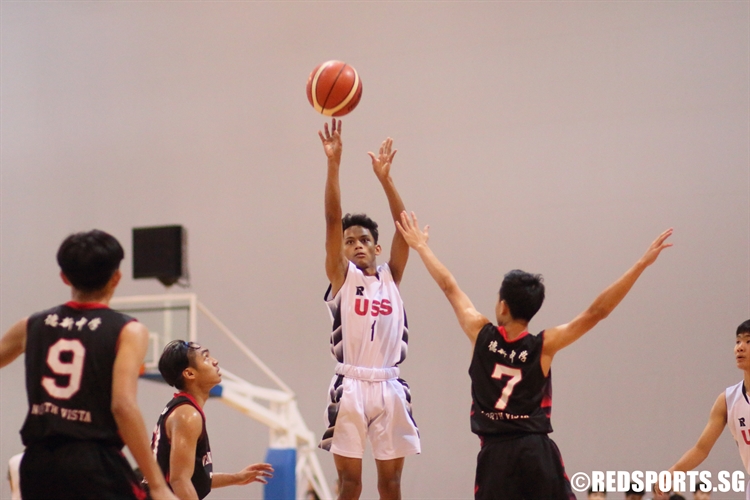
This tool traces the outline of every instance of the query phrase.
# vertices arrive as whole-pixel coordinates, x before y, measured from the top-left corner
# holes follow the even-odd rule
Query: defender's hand
[[[647,266],[653,264],[663,249],[673,246],[672,243],[666,243],[666,239],[672,235],[674,229],[670,228],[662,233],[650,246],[641,259],[644,265]]]
[[[418,221],[414,212],[411,212],[411,220],[405,210],[401,214],[401,221],[396,221],[396,225],[398,230],[411,248],[416,249],[422,245],[426,246],[429,238],[429,225],[425,227],[423,231],[419,229]]]

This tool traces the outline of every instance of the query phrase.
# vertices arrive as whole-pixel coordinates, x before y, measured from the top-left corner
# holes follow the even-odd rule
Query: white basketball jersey
[[[734,439],[736,441],[741,458],[747,472],[750,473],[750,405],[743,387],[743,381],[733,386],[729,387],[725,390],[725,396],[727,407],[727,424]]]
[[[377,266],[377,276],[367,276],[349,261],[345,282],[335,297],[330,296],[331,291],[330,286],[325,297],[333,323],[331,338],[332,354],[337,361],[344,364],[370,368],[385,368],[395,366],[403,361],[407,353],[408,331],[405,314],[399,291],[387,264]]]

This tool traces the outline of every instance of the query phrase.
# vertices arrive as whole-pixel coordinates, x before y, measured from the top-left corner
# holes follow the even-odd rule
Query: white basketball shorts
[[[398,378],[398,368],[372,369],[339,364],[330,386],[330,397],[325,416],[328,427],[319,446],[335,454],[351,458],[363,458],[366,441],[370,441],[374,458],[378,460],[389,460],[403,457],[421,452],[418,428],[411,414],[411,399],[408,386],[404,381]]]

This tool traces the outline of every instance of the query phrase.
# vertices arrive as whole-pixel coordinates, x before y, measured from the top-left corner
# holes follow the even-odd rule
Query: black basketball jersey
[[[28,445],[50,439],[71,440],[96,440],[122,447],[123,443],[111,411],[112,397],[112,374],[120,332],[133,318],[115,311],[102,304],[69,302],[54,308],[34,314],[28,318],[25,358],[26,385],[29,410],[21,432],[23,444]]]
[[[168,483],[170,482],[170,465],[171,443],[167,435],[165,424],[168,417],[176,407],[186,404],[191,405],[198,410],[202,418],[203,427],[202,432],[197,442],[196,447],[194,470],[191,481],[199,498],[202,499],[210,493],[212,482],[212,460],[209,441],[206,430],[205,416],[200,406],[190,394],[182,392],[174,394],[173,398],[166,406],[160,415],[153,433],[151,446],[157,461]]]
[[[508,340],[504,327],[497,327],[489,323],[482,328],[477,338],[469,371],[472,383],[472,400],[471,423],[472,432],[481,435],[532,433],[551,433],[552,429],[550,420],[551,406],[551,373],[545,377],[540,364],[544,334],[534,335],[525,332],[512,341]]]

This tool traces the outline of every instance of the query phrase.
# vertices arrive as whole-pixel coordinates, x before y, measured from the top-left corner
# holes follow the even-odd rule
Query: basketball
[[[327,116],[343,116],[351,112],[359,103],[362,93],[362,83],[356,70],[351,66],[343,62],[332,60],[318,65],[311,73],[307,82],[307,98],[316,111]]]

